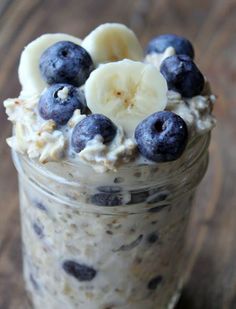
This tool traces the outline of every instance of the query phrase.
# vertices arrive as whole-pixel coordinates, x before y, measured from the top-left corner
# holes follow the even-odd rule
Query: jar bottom
[[[182,293],[183,287],[183,283],[182,281],[179,285],[178,289],[175,291],[168,304],[166,308],[167,309],[174,309],[178,302]],[[32,296],[30,292],[26,290],[26,298],[25,309],[34,309],[33,301],[32,300]],[[157,309],[159,308],[154,308]],[[120,309],[122,309],[121,307]],[[160,309],[162,309],[161,307]],[[165,309],[164,307],[163,309]]]

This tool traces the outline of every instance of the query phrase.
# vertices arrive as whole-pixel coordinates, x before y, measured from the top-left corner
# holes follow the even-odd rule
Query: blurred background
[[[66,1],[54,0],[47,1],[39,0],[0,0],[0,97],[2,102],[5,98],[17,96],[20,90],[17,75],[17,69],[20,53],[27,43],[41,34],[48,32],[66,32],[82,38],[96,26],[105,22],[119,22],[124,23],[135,31],[144,47],[153,36],[163,33],[175,33],[188,37],[195,47],[197,64],[211,82],[213,92],[218,96],[215,112],[218,122],[214,130],[210,151],[211,160],[207,174],[199,190],[188,236],[188,248],[192,255],[193,266],[191,274],[177,308],[200,309],[236,308],[236,160],[236,33],[236,0],[175,0],[111,0],[70,0]],[[6,118],[2,104],[0,104],[0,309],[25,309],[23,284],[21,275],[20,232],[16,173],[11,162],[9,149],[5,142],[6,137],[10,135],[11,127]]]

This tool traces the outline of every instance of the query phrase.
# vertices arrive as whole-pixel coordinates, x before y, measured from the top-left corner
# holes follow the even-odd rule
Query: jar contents
[[[207,168],[210,133],[216,122],[212,113],[215,97],[211,92],[209,83],[195,63],[193,46],[185,37],[169,34],[157,36],[149,42],[144,52],[134,32],[124,25],[116,23],[107,23],[96,28],[82,40],[66,33],[44,34],[27,45],[22,53],[18,71],[22,90],[18,98],[5,100],[4,104],[8,118],[14,125],[13,135],[6,140],[13,150],[13,158],[19,174],[20,197],[25,281],[34,308],[57,309],[141,309],[172,308],[181,288],[181,280],[186,264],[184,257],[184,240],[190,209],[196,188]]]

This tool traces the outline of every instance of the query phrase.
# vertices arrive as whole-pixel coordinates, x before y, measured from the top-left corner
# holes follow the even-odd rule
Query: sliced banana
[[[82,45],[89,53],[91,56],[95,65],[102,63],[117,61],[127,58],[133,60],[138,61],[143,59],[143,51],[141,46],[134,32],[124,25],[117,23],[107,23],[99,26],[95,29],[83,40]]]
[[[93,113],[100,113],[105,115],[115,122],[118,125],[123,127],[128,136],[133,136],[134,131],[139,122],[151,114],[164,109],[167,103],[167,84],[164,78],[158,70],[152,65],[125,59],[121,61],[102,65],[92,72],[85,85],[85,95],[88,106]]]
[[[45,34],[39,37],[27,45],[21,55],[19,67],[18,71],[20,83],[21,83],[22,87],[21,97],[29,97],[40,94],[46,86],[46,82],[42,79],[39,67],[39,63],[40,57],[45,50],[52,45],[59,41],[70,41],[80,45],[82,41],[80,39],[70,35],[61,33],[57,33],[53,34]]]

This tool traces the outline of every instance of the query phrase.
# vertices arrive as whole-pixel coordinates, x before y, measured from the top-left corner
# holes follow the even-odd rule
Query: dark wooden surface
[[[20,53],[25,44],[42,33],[49,32],[66,32],[82,37],[99,24],[109,21],[123,22],[136,31],[144,46],[152,36],[160,33],[173,32],[187,36],[194,42],[199,66],[211,81],[213,90],[220,97],[214,110],[219,122],[214,132],[210,149],[211,159],[209,170],[199,191],[198,198],[193,213],[188,242],[192,255],[192,271],[177,309],[205,309],[236,308],[236,154],[236,54],[236,1],[224,0],[179,0],[175,1],[169,0],[114,0],[110,1],[102,0],[43,1],[37,0],[0,0],[0,94],[1,102],[4,98],[17,96],[19,89],[17,77],[17,66]],[[5,143],[5,138],[10,135],[10,125],[7,121],[2,105],[0,103],[0,309],[25,309],[24,291],[21,271],[20,233],[16,174],[11,161],[9,150]]]

